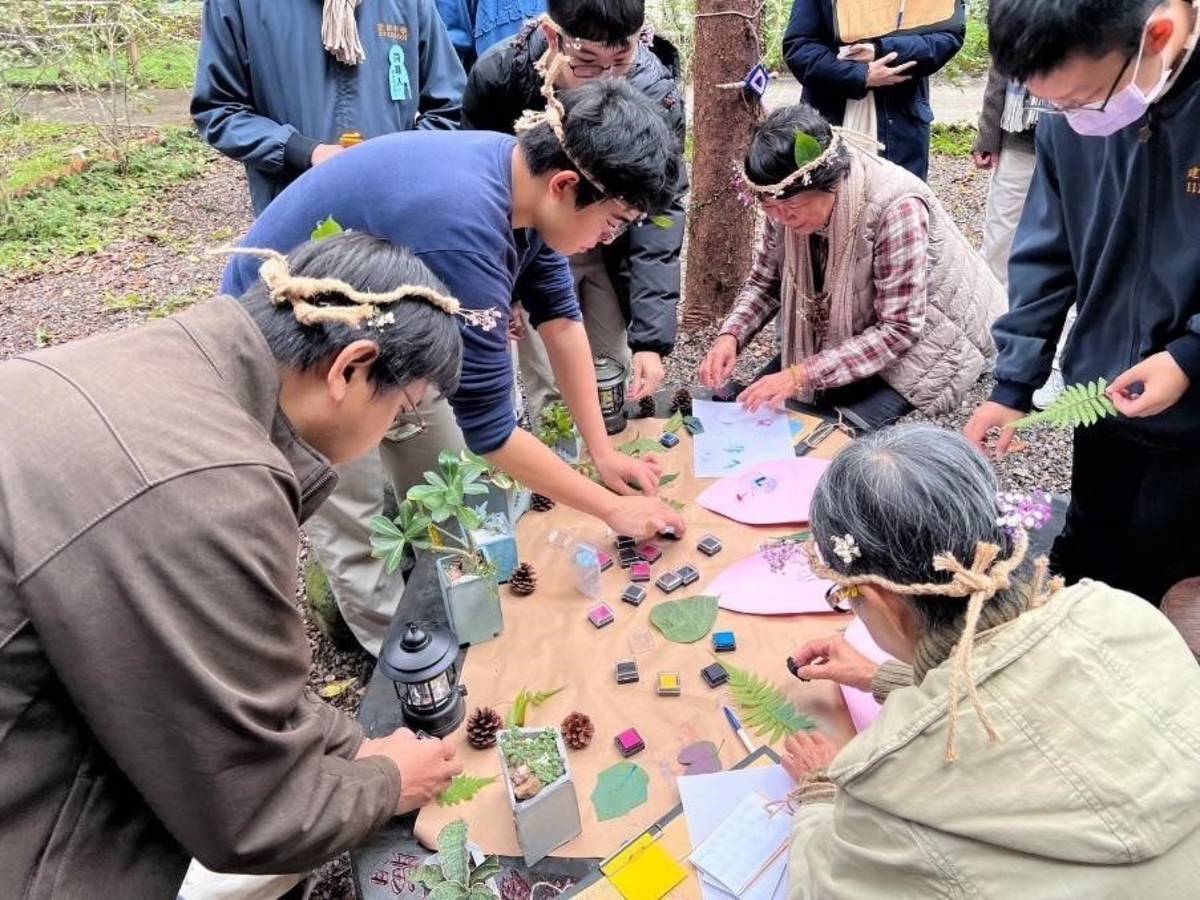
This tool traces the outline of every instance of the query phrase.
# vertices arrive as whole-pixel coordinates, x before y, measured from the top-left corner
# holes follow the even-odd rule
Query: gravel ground
[[[0,359],[35,348],[39,339],[56,343],[134,325],[212,294],[225,261],[204,255],[204,249],[219,245],[244,232],[251,219],[241,167],[217,157],[203,177],[171,192],[167,199],[167,216],[162,229],[152,240],[118,241],[101,253],[64,261],[45,272],[0,277]],[[308,615],[301,578],[295,602],[305,618],[314,663],[308,684],[315,689],[349,678],[358,680],[329,702],[354,715],[373,661],[361,651],[340,646],[322,636]],[[1037,434],[1036,441],[1001,464],[1000,473],[1007,486],[1065,491],[1070,479],[1070,434],[1049,431]],[[930,182],[969,238],[978,244],[987,184],[986,176],[975,172],[967,160],[934,157]],[[716,325],[681,336],[667,367],[670,386],[693,383],[696,368],[714,337]],[[321,868],[313,895],[318,900],[341,900],[353,896],[346,855]],[[738,377],[747,377],[773,355],[774,327],[767,327],[740,359]],[[987,383],[978,384],[957,412],[933,419],[944,427],[960,428],[973,408],[988,392]],[[302,546],[297,569],[302,572],[308,549]]]

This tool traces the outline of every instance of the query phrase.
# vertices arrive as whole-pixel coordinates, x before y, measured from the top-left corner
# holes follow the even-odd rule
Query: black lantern
[[[466,688],[458,684],[456,661],[459,648],[458,639],[449,629],[409,622],[400,636],[389,641],[383,647],[379,663],[383,673],[393,681],[397,696],[402,705],[406,726],[440,738],[452,733],[464,720]]]
[[[594,359],[594,363],[599,402],[607,434],[614,435],[624,430],[628,419],[625,407],[625,381],[627,374],[625,367],[611,357],[599,357]]]

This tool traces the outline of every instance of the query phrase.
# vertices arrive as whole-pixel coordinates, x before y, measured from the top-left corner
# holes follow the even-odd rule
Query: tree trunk
[[[736,87],[759,60],[760,8],[753,0],[697,0],[694,52],[692,58],[693,114],[693,160],[689,211],[684,326],[699,327],[719,323],[729,309],[750,268],[755,230],[755,211],[742,205],[732,184],[733,164],[741,165],[753,124],[757,121],[762,107],[757,98]]]

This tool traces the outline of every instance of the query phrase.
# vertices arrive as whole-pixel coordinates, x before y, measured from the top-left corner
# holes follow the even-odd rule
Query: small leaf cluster
[[[816,727],[815,721],[808,716],[797,711],[779,688],[757,675],[720,660],[729,676],[729,689],[740,713],[743,724],[760,736],[766,737],[770,744],[801,730],[810,731]]]
[[[332,216],[328,216],[327,218],[317,224],[310,234],[310,240],[319,241],[344,233],[344,229]]]
[[[798,169],[816,159],[823,152],[819,141],[811,135],[799,130],[795,135],[793,149],[794,161]]]
[[[1021,429],[1040,424],[1045,424],[1064,429],[1089,426],[1103,419],[1118,415],[1115,406],[1105,392],[1108,383],[1103,377],[1093,382],[1068,386],[1058,398],[1044,410],[1024,417],[1013,424],[1014,428]]]
[[[575,436],[575,425],[569,409],[559,400],[544,407],[539,418],[539,425],[537,431],[537,436],[540,441],[547,446],[553,448],[562,440],[569,440]]]
[[[467,846],[467,825],[461,820],[456,820],[443,828],[437,838],[438,862],[436,866],[424,865],[413,874],[413,882],[429,889],[428,900],[494,900],[494,894],[486,882],[501,873],[502,868],[496,856],[489,856],[477,866],[472,867]]]
[[[565,764],[559,752],[558,731],[554,728],[547,728],[528,734],[512,728],[500,733],[498,740],[507,767],[510,771],[522,765],[527,765],[536,777],[545,785],[549,785],[558,780],[565,772]]]
[[[497,776],[483,777],[474,777],[466,775],[458,775],[453,777],[449,787],[437,797],[438,804],[443,807],[453,806],[471,800],[484,788],[492,784],[497,780]]]

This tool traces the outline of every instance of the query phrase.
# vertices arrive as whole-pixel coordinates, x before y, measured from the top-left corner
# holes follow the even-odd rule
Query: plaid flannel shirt
[[[916,198],[907,198],[886,209],[879,220],[873,258],[874,308],[876,319],[863,332],[834,347],[826,347],[802,362],[807,384],[816,391],[834,388],[867,378],[888,367],[917,342],[925,322],[928,255],[928,209]],[[740,351],[780,309],[781,269],[783,253],[780,225],[768,218],[758,247],[752,269],[720,333],[734,335]],[[826,304],[831,286],[826,284]],[[818,335],[818,345],[823,344],[823,335]]]

